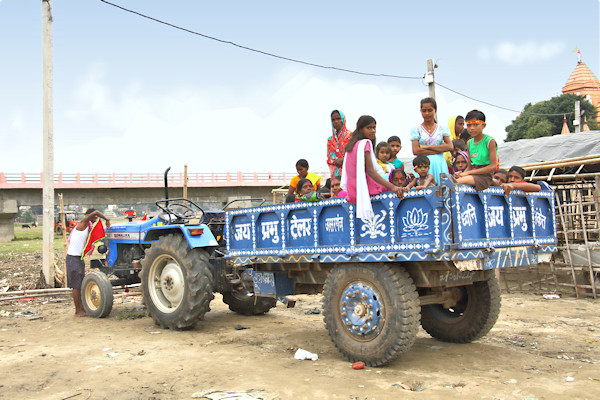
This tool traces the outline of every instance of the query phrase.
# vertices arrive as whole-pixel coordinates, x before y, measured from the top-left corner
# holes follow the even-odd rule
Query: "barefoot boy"
[[[106,228],[110,227],[110,220],[94,208],[90,208],[86,212],[85,216],[77,225],[75,229],[73,229],[69,238],[69,245],[67,251],[66,261],[67,277],[67,286],[72,289],[73,299],[75,306],[75,315],[82,317],[86,315],[81,298],[81,287],[85,272],[84,252],[90,232],[90,226],[100,217],[106,221]]]

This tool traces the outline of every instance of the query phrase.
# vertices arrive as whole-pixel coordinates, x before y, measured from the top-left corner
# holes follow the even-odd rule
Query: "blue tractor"
[[[87,315],[100,318],[108,316],[112,310],[113,296],[112,287],[140,283],[147,311],[157,325],[175,330],[189,328],[207,312],[215,291],[222,292],[224,302],[228,304],[231,310],[245,314],[262,314],[275,306],[275,299],[268,299],[256,302],[253,296],[243,289],[241,281],[232,276],[223,259],[225,246],[223,231],[225,223],[225,211],[205,211],[193,201],[185,198],[169,198],[167,179],[169,168],[165,173],[165,199],[155,203],[161,211],[157,216],[145,221],[135,221],[131,217],[127,223],[114,224],[106,229],[106,242],[97,249],[105,258],[91,260],[90,267],[94,270],[85,276],[82,286],[82,299]],[[264,199],[246,199],[252,201]]]

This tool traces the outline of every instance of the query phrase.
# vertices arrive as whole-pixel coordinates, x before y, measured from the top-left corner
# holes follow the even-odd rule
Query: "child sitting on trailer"
[[[436,184],[435,180],[432,174],[429,174],[430,162],[429,158],[423,155],[419,155],[413,160],[413,164],[416,174],[408,185],[406,190],[409,190],[414,187],[416,190],[420,190],[429,187],[435,186]]]
[[[376,154],[377,162],[384,172],[381,175],[384,179],[389,180],[389,176],[394,167],[389,161],[391,157],[392,152],[391,147],[387,142],[379,142],[376,147]]]
[[[301,178],[297,183],[296,200],[294,201],[299,202],[305,201],[308,202],[316,202],[322,200],[322,196],[320,192],[314,189],[314,185],[310,180],[306,178]]]
[[[406,192],[406,186],[407,186],[409,182],[408,181],[407,175],[404,170],[403,170],[399,168],[396,168],[391,172],[390,177],[390,182],[396,186],[403,188]]]
[[[525,192],[538,192],[542,189],[540,185],[533,183],[525,181],[526,171],[522,168],[518,166],[514,166],[509,169],[508,176],[508,183],[501,184],[503,189],[504,189],[505,195],[508,195],[512,190],[517,189],[523,190]]]
[[[482,132],[486,125],[484,113],[478,110],[472,110],[465,117],[467,128],[471,137],[467,143],[471,163],[471,167],[464,171],[455,174],[459,184],[464,184],[474,186],[476,190],[480,191],[488,188],[493,182],[493,174],[498,168],[497,148],[495,140],[490,136]]]

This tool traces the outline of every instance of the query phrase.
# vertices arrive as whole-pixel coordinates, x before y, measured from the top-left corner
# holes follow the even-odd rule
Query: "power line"
[[[440,82],[435,82],[436,85],[441,87],[460,96],[467,98],[471,100],[491,106],[497,108],[526,115],[547,116],[557,116],[574,114],[574,111],[554,114],[536,113],[527,112],[523,112],[504,107],[500,106],[481,100],[472,97],[459,92],[439,83]]]
[[[383,77],[401,79],[423,79],[425,76],[402,76],[389,74],[373,73],[364,72],[337,67],[318,64],[282,56],[272,53],[238,44],[234,42],[225,40],[204,34],[185,28],[173,24],[141,13],[110,2],[105,0],[99,0],[103,3],[161,24],[189,33],[222,43],[227,44],[249,51],[275,58],[296,63],[324,69],[334,70],[338,71],[367,76]],[[543,116],[558,116],[568,114],[574,114],[574,111],[564,113],[552,114],[523,112],[497,105],[481,100],[472,97],[459,92],[439,83],[436,81],[434,84],[458,95],[477,102],[508,111],[521,114]]]
[[[384,77],[400,79],[423,79],[423,76],[403,76],[387,74],[373,73],[369,73],[331,66],[327,66],[300,60],[282,56],[275,54],[241,45],[234,42],[221,39],[184,28],[170,23],[141,13],[104,0],[99,0],[102,2],[122,10],[179,30],[203,37],[212,40],[222,43],[231,45],[245,50],[280,59],[296,63],[315,67],[324,69],[335,70],[355,74],[369,76]]]

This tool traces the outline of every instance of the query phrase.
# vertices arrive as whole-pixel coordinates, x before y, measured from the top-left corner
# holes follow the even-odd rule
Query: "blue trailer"
[[[408,192],[403,200],[390,192],[371,197],[374,216],[365,220],[356,217],[355,206],[342,199],[265,206],[217,212],[206,212],[188,199],[161,200],[156,203],[164,212],[149,221],[113,225],[107,230],[108,242],[106,259],[91,261],[101,271],[87,275],[81,292],[87,312],[100,317],[108,315],[112,301],[111,285],[141,281],[147,311],[157,324],[172,329],[190,328],[208,311],[214,292],[220,292],[232,311],[249,315],[266,313],[276,305],[276,299],[286,295],[323,293],[323,315],[329,335],[342,354],[350,361],[362,361],[371,366],[384,365],[412,347],[420,324],[432,336],[445,342],[468,343],[485,335],[495,323],[500,309],[500,291],[495,269],[534,264],[548,259],[557,248],[553,190],[528,193],[516,190],[506,197],[500,187],[478,192],[449,178],[443,178],[440,186]]]
[[[323,292],[323,310],[326,327],[333,342],[347,359],[375,366],[385,364],[410,348],[415,339],[419,324],[436,339],[465,344],[483,336],[492,328],[498,316],[500,305],[500,290],[494,269],[534,264],[547,259],[556,249],[554,194],[550,189],[531,194],[515,190],[507,197],[499,187],[480,192],[446,178],[440,186],[407,193],[402,201],[391,192],[372,197],[374,217],[366,220],[356,218],[355,206],[339,198],[313,203],[297,203],[231,211],[227,213],[225,231],[227,260],[246,291],[262,299],[291,294]]]

